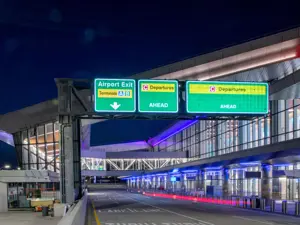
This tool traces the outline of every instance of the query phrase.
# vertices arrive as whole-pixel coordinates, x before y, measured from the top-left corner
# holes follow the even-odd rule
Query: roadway
[[[300,225],[300,218],[282,215],[237,208],[224,205],[220,205],[205,203],[195,203],[188,201],[176,200],[145,196],[140,194],[130,193],[123,190],[93,190],[89,195],[89,204],[87,218],[87,225],[175,225],[231,225],[235,224],[250,225]]]

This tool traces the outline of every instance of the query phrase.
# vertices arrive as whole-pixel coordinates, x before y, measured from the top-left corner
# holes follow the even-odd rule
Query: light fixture
[[[5,164],[4,167],[4,169],[10,169],[11,167],[11,165],[7,164]]]

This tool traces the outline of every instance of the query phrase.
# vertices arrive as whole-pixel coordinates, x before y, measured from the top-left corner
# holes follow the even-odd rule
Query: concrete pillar
[[[61,146],[60,157],[61,161],[60,168],[60,187],[61,199],[62,203],[72,204],[75,200],[81,198],[82,194],[81,177],[81,159],[80,152],[81,154],[80,146],[81,148],[80,139],[80,121],[70,116],[60,116],[59,120],[61,125],[60,133],[61,135]]]
[[[201,191],[205,191],[205,176],[203,175],[205,175],[203,170],[202,170],[198,172],[200,173],[199,174],[198,179],[199,179],[198,186],[200,190]]]
[[[228,197],[229,195],[229,170],[227,168],[223,168],[222,171],[222,187],[223,197]]]
[[[268,200],[272,199],[272,166],[270,165],[262,165],[261,168],[261,197],[267,199],[266,204],[269,205],[270,201]]]
[[[73,203],[75,199],[74,192],[74,178],[73,157],[73,134],[72,125],[64,125],[63,124],[61,134],[62,132],[62,138],[61,159],[62,157],[61,166],[61,198],[63,203],[71,204]]]

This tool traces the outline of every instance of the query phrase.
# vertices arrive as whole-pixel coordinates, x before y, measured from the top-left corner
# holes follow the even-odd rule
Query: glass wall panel
[[[55,123],[48,123],[44,125],[40,125],[14,134],[14,139],[22,139],[19,141],[15,141],[15,144],[17,152],[20,167],[23,169],[34,169],[41,170],[46,169],[59,172],[59,161],[60,147],[59,142],[60,136],[59,129],[59,125],[56,121]]]

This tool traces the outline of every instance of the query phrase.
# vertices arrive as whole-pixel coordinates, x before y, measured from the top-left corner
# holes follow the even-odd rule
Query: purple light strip
[[[197,170],[183,170],[180,172],[185,173],[195,173],[199,171]]]
[[[154,146],[155,146],[159,144],[167,139],[172,136],[175,135],[185,129],[189,127],[190,126],[191,126],[197,122],[199,121],[197,120],[191,120],[190,123],[182,125],[184,126],[178,129],[180,130],[177,130],[173,132],[166,137],[165,137],[153,144],[151,145]],[[170,130],[174,129],[176,127],[175,125],[168,130]]]
[[[0,141],[2,141],[8,144],[9,145],[13,146],[14,148],[14,143],[13,136],[10,134],[4,131],[0,130]]]
[[[244,163],[240,163],[240,165],[247,166],[257,166],[261,164],[260,162],[246,162]]]
[[[271,166],[280,167],[286,167],[294,165],[292,164],[275,164]]]

